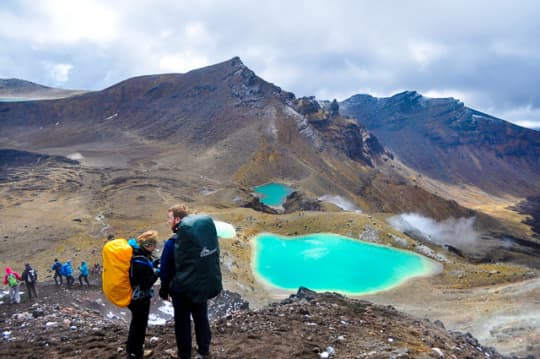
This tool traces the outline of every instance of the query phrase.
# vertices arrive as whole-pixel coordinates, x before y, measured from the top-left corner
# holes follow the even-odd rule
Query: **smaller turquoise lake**
[[[262,203],[269,206],[277,206],[282,205],[288,195],[293,192],[293,189],[283,184],[271,182],[260,186],[254,187],[255,192],[259,195]]]
[[[333,234],[314,234],[290,238],[264,233],[255,238],[253,260],[252,264],[255,275],[268,285],[285,290],[296,291],[300,286],[319,291],[334,291],[351,295],[358,295],[392,288],[411,278],[432,274],[440,270],[440,264],[415,253],[360,241]]]

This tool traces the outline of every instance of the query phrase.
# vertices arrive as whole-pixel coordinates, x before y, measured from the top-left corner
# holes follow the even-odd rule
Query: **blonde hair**
[[[188,207],[182,204],[177,204],[171,207],[170,207],[168,211],[173,213],[173,218],[179,218],[181,219],[189,215],[189,212]]]
[[[141,247],[156,246],[157,244],[158,236],[158,232],[154,230],[148,230],[143,233],[137,237],[137,242]]]

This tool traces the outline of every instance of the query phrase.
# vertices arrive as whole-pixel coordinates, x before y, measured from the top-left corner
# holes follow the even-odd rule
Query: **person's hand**
[[[170,300],[169,299],[169,296],[168,289],[162,286],[159,290],[159,294],[160,298],[166,301]]]

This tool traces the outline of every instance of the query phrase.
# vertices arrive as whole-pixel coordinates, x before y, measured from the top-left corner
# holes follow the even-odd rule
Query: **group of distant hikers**
[[[26,287],[29,299],[37,299],[38,297],[36,286],[38,279],[38,271],[27,262],[21,276],[18,272],[13,270],[10,266],[6,266],[4,280],[3,284],[9,288],[9,293],[10,303],[15,304],[20,303],[20,283],[23,281]],[[71,288],[74,282],[73,271],[70,259],[63,264],[56,259],[54,259],[54,263],[51,268],[56,285],[62,285],[64,276],[66,279],[67,288]],[[79,280],[80,286],[83,286],[83,280],[89,288],[90,284],[88,279],[89,271],[87,263],[83,260],[78,268],[79,272]],[[101,266],[96,263],[92,269],[95,271],[100,271]]]
[[[206,215],[191,215],[185,205],[178,204],[168,209],[168,223],[173,234],[165,243],[160,258],[154,258],[153,254],[158,244],[158,231],[149,230],[130,240],[119,238],[108,241],[103,248],[103,274],[102,279],[104,295],[112,302],[121,307],[127,307],[132,313],[126,347],[127,357],[131,359],[147,357],[152,354],[152,350],[143,350],[150,309],[151,299],[154,295],[153,286],[159,277],[161,284],[159,295],[164,301],[172,300],[173,305],[178,358],[183,359],[191,358],[192,347],[191,318],[193,318],[197,347],[196,359],[210,358],[210,350],[211,334],[209,322],[207,301],[220,293],[222,289],[222,280],[219,261],[219,247],[216,228],[212,218]]]
[[[51,268],[54,274],[53,277],[56,285],[63,285],[63,277],[65,277],[67,286],[70,289],[73,285],[75,280],[73,276],[73,270],[70,259],[62,264],[56,257]],[[79,276],[78,278],[80,286],[83,286],[83,279],[88,286],[90,286],[88,279],[90,270],[86,262],[87,261],[82,261],[80,267],[78,267],[79,272]],[[93,273],[99,274],[100,266],[97,262],[92,269]]]

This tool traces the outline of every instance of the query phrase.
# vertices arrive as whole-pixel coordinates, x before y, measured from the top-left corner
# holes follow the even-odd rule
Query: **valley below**
[[[110,167],[99,171],[93,166],[58,163],[49,158],[47,165],[21,166],[5,172],[2,184],[2,236],[0,240],[1,266],[10,265],[20,271],[19,263],[30,262],[50,284],[51,276],[48,272],[53,259],[70,260],[77,265],[81,259],[91,263],[101,263],[101,248],[108,234],[129,238],[148,229],[157,229],[163,241],[170,235],[165,220],[167,207],[176,202],[187,203],[193,211],[211,214],[212,218],[232,224],[236,230],[236,237],[220,240],[224,285],[227,290],[238,294],[254,309],[259,310],[287,298],[292,293],[263,285],[254,275],[252,268],[252,240],[258,233],[267,232],[288,236],[316,233],[333,233],[417,252],[442,264],[442,272],[431,277],[415,278],[396,288],[355,298],[393,307],[418,318],[443,322],[445,329],[472,334],[483,346],[495,348],[502,355],[519,357],[540,356],[540,285],[536,263],[537,255],[514,244],[514,248],[506,247],[494,240],[486,240],[481,253],[474,251],[461,257],[439,245],[419,241],[392,228],[386,220],[389,215],[382,213],[345,212],[327,203],[324,211],[301,211],[279,214],[265,213],[240,206],[249,201],[251,191],[192,173],[187,177],[174,168],[145,170]],[[500,260],[485,260],[490,254],[499,256]],[[76,291],[80,302],[86,293]],[[66,303],[71,303],[70,294],[67,290]],[[2,306],[8,305],[6,296]]]

